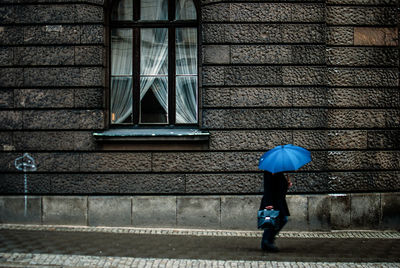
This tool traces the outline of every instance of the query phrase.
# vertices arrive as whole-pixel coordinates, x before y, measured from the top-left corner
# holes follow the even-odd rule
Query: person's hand
[[[267,211],[268,210],[272,210],[273,208],[272,204],[271,206],[266,206]]]

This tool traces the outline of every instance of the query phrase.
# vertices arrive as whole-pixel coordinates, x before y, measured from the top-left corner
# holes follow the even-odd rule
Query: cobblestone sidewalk
[[[73,255],[43,254],[0,253],[0,267],[25,267],[29,268],[44,267],[57,267],[70,268],[85,267],[108,268],[114,267],[119,268],[151,268],[155,267],[160,268],[200,268],[204,267],[219,268],[265,268],[269,267],[296,268],[375,268],[400,268],[400,263],[362,263],[340,262],[289,262],[267,261],[230,261],[183,259],[138,258],[122,257],[103,257],[95,256]]]
[[[187,229],[165,228],[145,228],[123,227],[97,227],[75,226],[45,225],[30,225],[8,224],[0,224],[0,229],[17,230],[46,231],[69,232],[94,232],[105,233],[138,234],[172,235],[208,236],[212,236],[247,237],[262,237],[262,231],[243,231],[233,230]],[[359,230],[345,231],[339,230],[341,231],[321,232],[297,232],[283,231],[277,236],[281,238],[319,238],[323,239],[338,238],[342,239],[349,238],[372,239],[400,239],[400,232],[392,231],[374,231],[370,230],[364,231]]]

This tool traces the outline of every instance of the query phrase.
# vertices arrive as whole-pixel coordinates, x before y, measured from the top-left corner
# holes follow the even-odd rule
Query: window
[[[120,0],[113,3],[111,15],[111,35],[110,105],[111,125],[194,125],[198,123],[198,63],[197,59],[198,51],[198,28],[196,9],[193,0]]]

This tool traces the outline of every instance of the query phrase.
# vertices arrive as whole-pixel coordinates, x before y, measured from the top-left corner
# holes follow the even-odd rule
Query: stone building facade
[[[128,135],[106,135],[113,127],[110,123],[109,100],[110,39],[109,24],[111,0],[0,0],[0,222],[11,223],[141,226],[243,229],[255,229],[255,212],[258,208],[262,186],[262,174],[257,167],[261,154],[276,145],[290,143],[308,148],[312,153],[313,161],[295,174],[288,199],[293,218],[287,229],[314,230],[365,228],[400,229],[400,170],[399,3],[395,0],[226,0],[202,0],[196,3],[199,26],[199,122],[196,131],[182,135],[152,135],[149,131],[142,135],[128,129]],[[25,153],[29,153],[35,161],[36,171],[17,171],[14,161]]]

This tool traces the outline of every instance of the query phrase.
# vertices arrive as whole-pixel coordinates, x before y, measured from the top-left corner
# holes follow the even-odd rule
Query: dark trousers
[[[264,229],[264,231],[262,239],[262,246],[265,245],[270,245],[274,244],[275,237],[288,221],[288,217],[286,216],[282,216],[280,219],[279,229]]]

